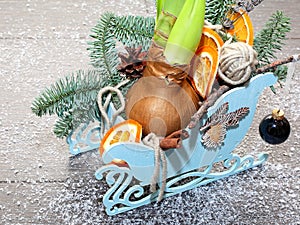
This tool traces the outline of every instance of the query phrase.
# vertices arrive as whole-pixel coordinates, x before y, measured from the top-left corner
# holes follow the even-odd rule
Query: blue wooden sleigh
[[[202,135],[199,131],[199,126],[193,129],[186,129],[189,133],[190,137],[182,141],[182,147],[179,149],[170,149],[165,152],[167,163],[167,179],[164,197],[168,197],[223,178],[262,164],[267,160],[268,154],[262,153],[254,156],[250,155],[240,157],[232,152],[241,143],[252,123],[256,109],[258,99],[264,88],[272,85],[276,82],[276,78],[271,72],[253,77],[246,86],[232,89],[221,96],[213,106],[209,108],[207,115],[200,121],[200,125],[219,108],[223,103],[228,103],[230,112],[234,111],[242,107],[249,107],[249,113],[240,121],[238,126],[227,130],[226,137],[222,145],[218,148],[214,150],[206,149],[201,140]],[[124,212],[141,206],[156,201],[159,193],[159,190],[151,194],[148,189],[153,173],[155,164],[154,153],[153,149],[141,143],[128,143],[117,143],[110,146],[105,152],[102,157],[103,161],[106,165],[97,170],[95,175],[98,180],[105,179],[110,188],[103,197],[103,204],[105,205],[107,214],[112,215]],[[99,135],[99,127],[88,130],[87,134],[83,135],[84,130],[88,129],[86,124],[78,133],[70,135],[67,140],[69,144],[71,153],[76,154],[91,150],[99,147],[100,140],[92,141],[90,137]],[[110,163],[114,158],[125,160],[130,167],[119,167]],[[111,103],[107,115],[112,116],[115,110]],[[214,166],[222,164],[222,170],[216,170]],[[118,117],[115,123],[119,123],[124,118]],[[76,147],[83,144],[85,147]],[[161,179],[158,185],[161,185]]]

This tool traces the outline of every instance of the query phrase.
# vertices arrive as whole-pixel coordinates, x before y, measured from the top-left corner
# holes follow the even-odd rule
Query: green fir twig
[[[90,121],[99,120],[100,116],[99,110],[97,106],[96,100],[98,92],[103,85],[103,81],[98,71],[87,71],[89,72],[79,71],[75,74],[71,74],[71,75],[59,80],[44,91],[33,101],[31,108],[34,113],[39,116],[56,114],[60,118],[55,127],[54,133],[59,137],[67,136],[71,130],[78,127],[80,123]]]
[[[155,19],[151,17],[132,16],[128,15],[130,16],[119,16],[121,17],[116,16],[115,21],[112,25],[114,35],[118,41],[122,42],[122,44],[126,46],[131,47],[137,48],[138,46],[142,46],[143,50],[147,51],[151,43],[152,38],[154,33]]]
[[[206,0],[206,6],[205,19],[209,22],[213,24],[221,24],[222,21],[232,4],[236,3],[235,2],[235,0]]]
[[[31,108],[34,113],[38,116],[57,114],[58,116],[62,116],[64,111],[74,104],[76,100],[80,99],[83,100],[87,100],[92,97],[90,94],[95,91],[100,89],[102,80],[100,75],[99,77],[99,72],[92,70],[94,71],[88,71],[87,73],[83,71],[79,71],[75,74],[71,74],[71,75],[57,81],[52,85],[41,93],[33,102]]]
[[[116,68],[119,63],[116,46],[116,41],[119,41],[128,46],[141,45],[145,48],[149,47],[151,39],[153,35],[154,25],[154,19],[135,16],[117,16],[111,13],[104,13],[98,23],[93,29],[94,34],[92,36],[95,40],[90,43],[90,52],[91,60],[96,70],[87,72],[81,71],[77,72],[59,80],[43,92],[33,101],[31,109],[35,114],[39,116],[56,114],[59,118],[54,127],[54,133],[59,137],[64,137],[69,135],[71,131],[79,127],[81,123],[85,123],[100,120],[100,113],[97,104],[97,95],[100,89],[108,85],[114,86],[121,82],[124,78],[119,74]],[[133,82],[122,88],[124,95]],[[113,101],[116,101],[116,97],[113,94]]]
[[[269,64],[277,58],[276,53],[282,50],[282,46],[284,45],[284,40],[286,40],[287,33],[291,30],[290,23],[290,18],[286,17],[281,11],[276,11],[270,18],[267,22],[265,26],[256,36],[254,40],[254,44],[253,48],[255,49],[258,54],[258,59],[259,63],[256,68],[259,68]],[[271,70],[279,78],[284,80],[286,76],[286,66],[283,65]]]
[[[93,34],[90,36],[96,40],[89,42],[89,48],[91,61],[93,66],[103,71],[103,73],[116,78],[116,82],[119,82],[118,77],[116,77],[117,72],[116,67],[119,63],[117,54],[116,45],[116,40],[129,47],[136,47],[141,45],[145,51],[148,49],[153,35],[155,22],[154,18],[147,18],[139,16],[117,16],[112,13],[104,13],[101,17],[97,24],[92,30]]]
[[[77,125],[77,124],[74,123],[71,116],[63,116],[65,117],[60,117],[56,122],[53,128],[53,132],[57,137],[61,138],[66,137],[70,134],[72,130],[78,128],[81,123]]]
[[[114,77],[117,73],[116,67],[118,64],[118,57],[116,47],[116,41],[113,34],[111,25],[115,19],[115,15],[111,13],[106,13],[101,16],[101,18],[97,24],[92,30],[96,34],[90,35],[96,40],[90,43],[91,47],[87,49],[91,52],[90,54],[90,58],[93,66],[97,68],[104,74],[108,77]]]

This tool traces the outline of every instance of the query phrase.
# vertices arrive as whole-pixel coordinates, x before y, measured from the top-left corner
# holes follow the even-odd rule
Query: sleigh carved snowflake
[[[209,117],[205,123],[200,129],[200,131],[204,133],[201,140],[206,147],[210,150],[216,149],[221,146],[226,136],[226,131],[227,129],[238,125],[240,120],[246,116],[249,112],[249,107],[243,107],[233,112],[227,113],[229,106],[228,102],[226,102],[213,114]]]

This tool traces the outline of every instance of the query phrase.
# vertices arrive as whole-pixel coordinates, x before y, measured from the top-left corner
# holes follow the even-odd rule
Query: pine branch
[[[254,42],[254,48],[258,54],[258,59],[259,63],[257,67],[258,68],[268,64],[273,60],[276,59],[275,53],[282,50],[283,40],[286,40],[286,34],[291,30],[290,23],[290,18],[286,17],[281,11],[276,11],[270,18],[267,22],[265,26],[256,36]]]
[[[44,91],[33,101],[31,109],[35,114],[39,116],[56,114],[59,118],[54,127],[54,133],[59,137],[67,136],[71,131],[77,128],[80,124],[95,121],[100,121],[101,117],[97,103],[97,97],[99,90],[107,85],[108,81],[103,79],[103,76],[99,75],[99,71],[90,71],[86,72],[82,71],[78,71],[78,72],[59,80]],[[123,95],[132,84],[133,81],[122,88]],[[114,94],[112,100],[115,104],[118,108],[119,101]]]
[[[97,71],[88,71],[87,74],[82,71],[78,71],[78,72],[59,80],[49,88],[48,88],[43,92],[33,101],[31,109],[36,115],[41,116],[48,114],[50,115],[55,114],[60,118],[54,128],[55,134],[59,137],[67,136],[71,130],[76,128],[80,125],[78,124],[96,120],[99,120],[100,116],[99,110],[96,101],[98,92],[103,86],[103,82],[101,77]]]
[[[235,0],[207,0],[206,3],[206,8],[205,19],[209,21],[210,23],[215,24],[221,24],[221,22],[225,16],[231,5],[235,3]]]
[[[97,71],[88,71],[86,75],[84,71],[79,71],[76,73],[59,80],[48,88],[43,92],[33,101],[31,109],[36,115],[40,116],[48,114],[50,115],[55,114],[59,116],[59,117],[64,115],[62,114],[72,108],[75,102],[80,100],[81,101],[89,102],[90,100],[94,98],[95,93],[102,87],[102,79],[99,75]]]
[[[113,33],[117,40],[121,42],[125,45],[131,47],[137,48],[138,46],[142,46],[144,50],[148,50],[149,47],[154,33],[155,19],[151,17],[145,18],[146,17],[136,16],[122,16],[120,17],[115,17],[115,20],[113,24],[112,22],[112,27]]]
[[[153,34],[154,24],[154,19],[148,18],[128,16],[118,17],[111,13],[106,13],[101,18],[97,25],[93,30],[95,34],[92,36],[97,40],[91,43],[91,58],[94,65],[98,71],[89,71],[85,73],[81,71],[59,80],[49,88],[48,88],[38,97],[34,101],[31,108],[34,113],[39,116],[56,114],[59,118],[54,127],[54,133],[59,137],[67,136],[70,132],[78,127],[82,123],[86,123],[91,121],[100,120],[100,113],[97,104],[97,95],[99,90],[107,85],[114,86],[121,82],[124,78],[119,75],[116,68],[119,63],[116,47],[116,39],[126,44],[133,43],[140,45],[149,46]],[[124,95],[133,82],[133,81],[121,89]],[[111,99],[116,103],[117,108],[119,103],[114,94]]]
[[[291,30],[290,22],[290,18],[286,17],[281,11],[276,11],[270,18],[267,22],[265,26],[256,36],[254,40],[254,44],[253,48],[255,49],[258,54],[258,60],[259,62],[256,68],[261,68],[268,65],[278,57],[275,56],[276,52],[277,52],[282,50],[283,42],[286,38],[287,33]],[[285,80],[287,73],[287,67],[283,65],[276,67],[270,68],[269,71],[274,73],[278,77],[278,81]],[[275,93],[275,87],[271,86],[272,91]]]
[[[110,13],[104,13],[101,17],[98,23],[92,30],[93,34],[90,36],[95,39],[93,42],[89,42],[90,47],[87,49],[91,52],[90,55],[91,61],[94,67],[101,69],[103,73],[108,75],[108,77],[114,77],[117,79],[116,84],[120,81],[116,75],[117,74],[116,67],[119,63],[116,49],[116,40],[120,41],[125,45],[131,47],[143,46],[144,51],[148,49],[153,35],[155,22],[153,18],[148,18],[137,16],[123,16],[119,17],[114,14]]]
[[[91,61],[93,66],[97,68],[104,74],[108,77],[113,77],[117,74],[116,67],[118,64],[118,58],[116,48],[116,42],[113,33],[111,25],[115,19],[115,15],[111,13],[104,13],[101,17],[98,23],[91,31],[95,33],[90,36],[96,39],[94,42],[88,43],[92,46],[87,49],[91,51],[90,55]]]
[[[59,138],[62,138],[68,136],[73,129],[73,127],[75,127],[77,126],[74,124],[72,122],[72,117],[68,116],[67,116],[59,118],[59,119],[54,126],[53,131],[55,135]],[[78,124],[77,128],[79,126]]]
[[[60,138],[68,136],[72,130],[74,130],[80,126],[82,124],[100,120],[100,113],[97,104],[95,100],[96,96],[91,96],[91,99],[87,102],[83,100],[80,102],[76,101],[72,108],[69,109],[69,111],[65,111],[63,115],[64,116],[59,117],[59,119],[54,126],[53,131],[56,136]]]

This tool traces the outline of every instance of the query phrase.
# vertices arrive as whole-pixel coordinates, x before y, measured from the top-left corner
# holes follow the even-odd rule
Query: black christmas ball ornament
[[[259,132],[263,140],[270,144],[280,144],[287,140],[289,136],[290,132],[290,125],[288,121],[284,116],[284,112],[282,110],[278,109],[274,109],[271,114],[265,117],[261,122],[259,128]]]

